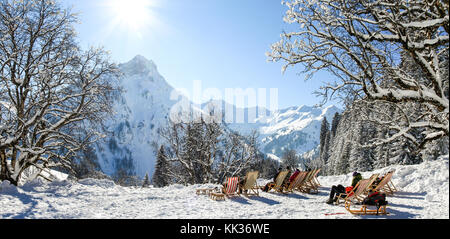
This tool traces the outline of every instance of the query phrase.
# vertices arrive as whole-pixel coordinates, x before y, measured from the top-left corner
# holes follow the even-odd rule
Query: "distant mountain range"
[[[113,119],[107,122],[107,130],[112,133],[106,138],[104,143],[98,144],[96,150],[101,168],[107,174],[111,175],[121,169],[142,176],[148,173],[152,176],[156,159],[155,151],[162,142],[157,129],[166,127],[172,107],[180,100],[171,100],[171,94],[174,90],[158,72],[155,64],[144,57],[138,55],[130,61],[119,66],[124,76],[119,80],[124,92],[116,96],[116,101],[114,107],[116,114]],[[273,158],[281,157],[284,149],[294,149],[300,154],[313,150],[319,143],[319,136],[321,123],[324,117],[330,121],[336,112],[342,112],[338,107],[330,106],[322,109],[308,106],[296,106],[271,112],[267,110],[263,116],[252,120],[246,116],[252,108],[240,109],[223,101],[211,101],[201,105],[201,109],[208,108],[208,104],[221,104],[223,108],[230,107],[235,111],[242,110],[246,114],[245,123],[231,123],[227,124],[230,129],[246,135],[255,129],[259,134],[260,150]]]

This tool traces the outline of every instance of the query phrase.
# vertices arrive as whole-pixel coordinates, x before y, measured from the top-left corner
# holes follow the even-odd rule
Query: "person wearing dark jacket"
[[[263,189],[261,189],[265,192],[268,192],[270,187],[275,184],[276,179],[281,172],[282,172],[282,168],[280,167],[277,172],[274,176],[273,178],[273,182],[271,182],[267,183]]]
[[[274,176],[273,178],[273,182],[275,182],[277,177],[278,177],[278,175],[282,172],[282,168],[280,167],[277,172]]]
[[[343,194],[348,194],[357,184],[362,178],[361,174],[357,172],[354,172],[351,186],[347,187],[345,187],[339,184],[338,186],[333,185],[330,192],[329,198],[326,202],[327,204],[331,204],[335,202],[337,199],[336,195]]]

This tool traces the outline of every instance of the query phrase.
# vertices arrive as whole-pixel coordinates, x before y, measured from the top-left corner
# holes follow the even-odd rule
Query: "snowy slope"
[[[336,176],[319,176],[318,179],[322,185],[317,196],[298,192],[286,195],[261,192],[259,197],[239,197],[222,201],[214,201],[203,195],[196,195],[195,190],[199,188],[212,187],[219,185],[194,185],[190,186],[174,185],[163,188],[134,188],[117,186],[112,181],[104,180],[85,179],[75,182],[65,180],[51,183],[36,180],[18,188],[12,186],[6,181],[0,183],[0,218],[151,218],[155,219],[178,218],[209,218],[213,219],[226,218],[261,218],[266,219],[273,218],[294,219],[339,218],[357,219],[361,218],[416,219],[449,219],[449,160],[448,155],[435,161],[425,162],[419,165],[403,166],[394,166],[374,171],[382,173],[394,168],[396,171],[392,179],[399,191],[393,196],[386,197],[389,203],[387,210],[390,214],[385,216],[354,216],[347,212],[342,205],[331,205],[325,204],[331,186],[340,183],[346,185],[351,183],[351,174]],[[368,177],[374,172],[362,172],[363,177]],[[258,184],[263,185],[267,180],[260,180]]]

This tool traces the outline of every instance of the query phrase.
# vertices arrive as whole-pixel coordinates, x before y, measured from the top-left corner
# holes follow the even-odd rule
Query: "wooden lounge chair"
[[[305,175],[304,179],[302,183],[298,185],[296,189],[301,192],[308,193],[309,193],[310,189],[310,187],[307,182],[310,178],[312,174],[312,171],[305,171]]]
[[[247,172],[245,179],[245,182],[243,186],[240,186],[239,184],[239,193],[241,193],[247,196],[251,196],[256,195],[254,196],[259,196],[257,181],[256,183],[259,173],[258,171]]]
[[[197,195],[209,195],[210,193],[215,191],[217,189],[213,188],[206,188],[204,189],[197,189],[196,192]]]
[[[321,185],[318,180],[317,177],[318,173],[322,170],[320,168],[318,169],[316,169],[316,171],[313,176],[312,180],[314,184],[315,184],[317,188],[321,186]]]
[[[317,170],[312,170],[308,172],[307,173],[306,177],[304,181],[298,188],[299,191],[302,192],[310,194],[317,194],[318,192],[318,186],[312,182],[314,175]]]
[[[266,191],[268,192],[272,189],[276,190],[275,191],[283,193],[283,187],[284,187],[283,183],[289,171],[287,170],[280,172],[277,177],[274,183],[273,183],[269,185],[269,189]]]
[[[356,190],[358,192],[354,197],[353,199],[358,201],[358,203],[361,203],[365,196],[366,195],[372,190],[373,186],[373,184],[377,178],[379,174],[373,174],[370,178],[361,180],[359,181],[362,183],[358,183],[355,187],[349,194],[354,194]],[[347,193],[337,194],[337,199],[335,203],[336,204],[338,204],[342,201],[340,200],[345,201],[347,197]],[[361,182],[363,180],[367,180],[367,184]]]
[[[221,192],[213,192],[215,191],[209,193],[210,198],[214,200],[224,200],[226,195],[228,197],[239,195],[238,194],[238,189],[239,177],[228,177],[226,181],[226,187],[223,187]]]
[[[377,191],[386,193],[387,195],[391,195],[398,191],[391,181],[394,171],[391,171],[387,173],[374,189],[374,191]]]
[[[371,178],[367,179],[361,179],[355,187],[356,189],[351,192],[346,198],[345,196],[345,209],[351,213],[351,214],[364,215],[370,215],[387,214],[386,209],[386,205],[381,206],[380,210],[376,210],[370,209],[369,210],[367,205],[362,205],[360,209],[351,209],[351,207],[354,203],[354,201],[358,201],[359,204],[361,204],[365,197],[365,192],[368,188],[373,182],[374,179]]]
[[[288,192],[292,192],[297,188],[304,182],[308,172],[303,171],[302,173],[301,171],[289,185],[287,189],[285,190]]]
[[[379,174],[377,173],[374,174],[373,173],[369,179],[371,180],[371,184],[368,185],[364,193],[367,195],[370,191],[373,191],[376,186],[376,184]]]
[[[317,176],[321,169],[319,168],[317,169],[312,170],[312,174],[310,179],[309,180],[309,184],[311,188],[310,193],[318,193],[318,190],[320,186],[320,183],[318,183]]]

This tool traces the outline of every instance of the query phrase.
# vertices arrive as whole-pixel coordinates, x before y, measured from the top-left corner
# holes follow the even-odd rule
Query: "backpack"
[[[362,204],[365,205],[369,205],[376,206],[377,208],[377,216],[380,207],[388,204],[388,202],[386,200],[386,194],[384,193],[374,192],[366,197],[363,201]]]
[[[349,187],[345,187],[345,193],[347,194],[347,198],[348,197],[353,195],[352,189],[353,191],[353,186],[347,186]]]

